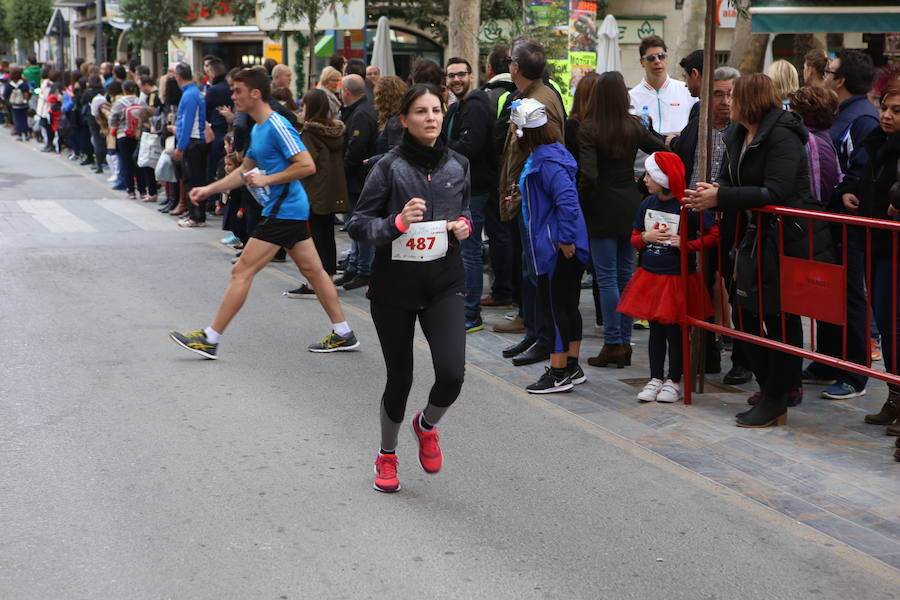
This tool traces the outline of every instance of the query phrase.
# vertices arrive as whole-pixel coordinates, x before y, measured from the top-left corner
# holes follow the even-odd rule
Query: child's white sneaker
[[[680,383],[674,383],[671,379],[667,379],[662,385],[656,397],[656,401],[659,402],[674,403],[681,399],[682,395]]]
[[[637,397],[640,402],[652,402],[657,400],[658,395],[664,384],[662,380],[653,377],[644,387]]]

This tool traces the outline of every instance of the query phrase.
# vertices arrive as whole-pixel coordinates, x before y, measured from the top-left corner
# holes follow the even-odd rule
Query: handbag
[[[176,182],[175,168],[171,156],[167,153],[161,153],[155,167],[155,177],[158,182]]]
[[[762,270],[763,311],[765,315],[776,315],[780,313],[778,238],[778,220],[772,216],[756,214],[756,219],[748,224],[737,250],[734,266],[733,281],[731,295],[733,304],[754,313],[759,313],[760,275],[760,266]],[[757,235],[758,229],[762,229],[761,235]]]
[[[158,134],[145,132],[141,135],[137,163],[139,167],[146,167],[155,168],[162,152]]]

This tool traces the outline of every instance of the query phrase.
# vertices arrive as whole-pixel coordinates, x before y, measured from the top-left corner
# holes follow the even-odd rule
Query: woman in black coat
[[[735,124],[726,134],[726,154],[718,184],[698,183],[696,190],[688,190],[687,205],[696,210],[716,208],[725,212],[729,222],[745,224],[738,233],[738,255],[730,293],[738,327],[743,331],[802,347],[802,329],[799,315],[785,314],[785,334],[783,338],[780,299],[778,247],[778,219],[773,215],[745,212],[752,209],[770,205],[812,209],[809,171],[804,147],[809,134],[798,115],[783,110],[781,101],[770,78],[762,74],[754,74],[735,81],[731,114]],[[751,409],[736,416],[739,427],[764,427],[785,423],[789,392],[799,387],[802,362],[801,357],[747,344],[752,369],[760,386],[760,401]],[[784,253],[792,256],[806,258],[806,221],[784,218]],[[815,226],[816,259],[827,259],[830,246],[827,227]],[[757,289],[758,281],[756,241],[758,228],[762,230],[761,254],[762,290]],[[760,332],[759,297],[761,291],[763,302],[764,334]]]
[[[862,216],[888,220],[900,218],[900,80],[888,86],[882,94],[880,101],[880,127],[873,130],[862,142],[870,157],[859,179],[841,188],[843,205],[849,210]],[[876,321],[881,334],[885,369],[889,373],[898,374],[900,370],[900,357],[896,356],[895,349],[900,348],[900,307],[893,300],[892,292],[900,286],[900,273],[892,261],[892,255],[897,252],[889,231],[873,229],[871,250],[872,270],[871,298]],[[866,423],[888,425],[887,434],[900,437],[900,424],[893,424],[900,416],[900,386],[888,383],[889,397],[879,413],[865,416]],[[900,450],[896,450],[895,457],[900,461]]]

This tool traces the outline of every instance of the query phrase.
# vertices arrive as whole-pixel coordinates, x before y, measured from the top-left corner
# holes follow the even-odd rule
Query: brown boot
[[[890,425],[895,422],[900,415],[900,387],[889,383],[889,395],[880,412],[875,414],[866,415],[864,419],[865,423],[880,425]]]
[[[891,436],[896,436],[894,437],[900,436],[900,423],[898,423],[893,425],[889,425],[886,430],[886,435]]]
[[[524,320],[521,316],[518,316],[512,320],[496,324],[493,328],[495,332],[504,333],[525,333]]]
[[[896,461],[900,462],[900,449],[899,449],[895,451],[894,456]]]
[[[626,351],[623,344],[604,344],[599,354],[595,357],[588,358],[588,364],[597,367],[605,367],[613,363],[619,368],[624,368],[626,361]]]
[[[630,343],[623,343],[622,346],[623,352],[625,359],[625,366],[631,366],[631,361],[633,348]]]
[[[185,214],[189,211],[185,201],[182,197],[175,208],[169,212],[169,216],[180,216]]]

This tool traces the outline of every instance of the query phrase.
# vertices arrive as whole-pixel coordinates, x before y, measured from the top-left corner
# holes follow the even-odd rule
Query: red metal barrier
[[[740,243],[741,235],[735,235],[734,246],[727,248],[717,247],[717,264],[714,276],[720,290],[715,324],[688,316],[682,326],[682,336],[684,368],[683,381],[684,401],[687,406],[692,403],[693,379],[689,328],[696,327],[715,334],[728,335],[738,340],[814,360],[820,363],[899,385],[897,347],[897,333],[898,237],[900,222],[773,206],[768,206],[752,211],[759,223],[767,214],[776,221],[781,333],[781,340],[787,340],[786,314],[810,319],[809,349],[730,327],[726,318],[723,270],[723,257]],[[872,317],[871,292],[873,288],[872,261],[872,230],[886,230],[891,234],[891,326],[890,337],[882,331],[882,347],[890,342],[892,365],[885,365],[885,371],[873,369],[867,344],[865,365],[848,360],[848,301],[848,227],[854,227],[865,231],[866,337],[868,341]],[[814,225],[818,221],[839,226],[843,252],[834,257],[835,263],[815,260]],[[842,356],[836,357],[816,352],[816,322],[830,323],[842,329]],[[806,222],[807,248],[808,258],[786,256],[784,250],[784,225],[792,226],[801,221]],[[756,260],[759,331],[766,332],[763,275],[763,226],[757,228]],[[689,232],[686,226],[681,228],[680,257],[683,288],[687,290],[689,255],[687,248]],[[707,268],[705,253],[701,252],[697,267],[705,274]],[[682,207],[680,221],[687,225],[689,208]],[[704,222],[700,218],[701,236]],[[736,231],[740,231],[739,221],[735,225]]]

